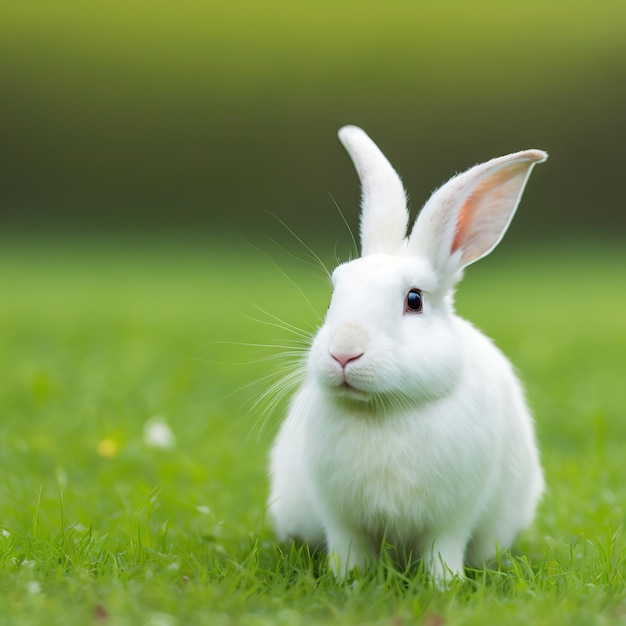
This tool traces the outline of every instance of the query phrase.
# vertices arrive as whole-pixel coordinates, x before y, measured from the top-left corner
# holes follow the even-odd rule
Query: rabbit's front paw
[[[329,557],[329,566],[335,577],[338,581],[342,581],[346,579],[357,569],[361,571],[365,570],[371,558],[369,553],[363,541],[342,530],[335,529],[328,537]]]
[[[466,544],[466,538],[451,534],[438,536],[424,541],[422,553],[423,554],[425,570],[433,580],[436,587],[441,590],[449,586],[455,579],[464,579],[464,566],[463,561]]]

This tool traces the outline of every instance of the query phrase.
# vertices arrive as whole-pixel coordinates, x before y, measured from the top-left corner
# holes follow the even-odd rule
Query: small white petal
[[[31,581],[26,584],[26,589],[29,594],[34,595],[39,594],[41,591],[41,586],[39,582],[35,581]]]
[[[148,421],[144,427],[144,442],[148,447],[163,449],[171,449],[175,447],[176,443],[175,437],[172,431],[165,421],[159,417],[155,417]]]
[[[172,616],[167,614],[154,612],[150,615],[146,623],[149,626],[172,626],[177,623],[177,619]]]

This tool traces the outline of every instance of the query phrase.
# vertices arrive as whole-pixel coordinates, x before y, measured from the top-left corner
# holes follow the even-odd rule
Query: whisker
[[[320,319],[318,311],[315,308],[310,301],[308,297],[299,285],[295,281],[291,276],[289,276],[285,270],[265,251],[252,244],[249,244],[254,248],[266,256],[280,273],[293,285],[303,298],[314,314]]]
[[[224,395],[215,400],[212,404],[216,404],[220,402],[255,386],[273,377],[274,373],[273,372],[265,375],[250,382],[244,384],[238,387]]]
[[[255,342],[251,341],[229,340],[221,340],[217,341],[213,341],[198,345],[197,348],[219,345],[220,346],[235,346],[246,347],[263,348],[267,347],[270,348],[274,348],[281,345],[279,344],[275,344]]]
[[[245,412],[245,416],[249,416],[263,401],[263,399],[268,397],[278,389],[281,381],[289,384],[289,388],[284,392],[262,412],[260,417],[263,418],[263,430],[273,410],[287,392],[294,388],[301,379],[289,383],[289,379],[294,376],[294,371],[299,371],[303,377],[304,371],[300,368],[301,359],[297,363],[285,364],[282,368],[276,369],[234,389],[228,393],[215,400],[211,405],[217,404],[233,396],[262,385],[274,380],[262,393],[254,402],[250,408]],[[279,380],[275,380],[278,376]]]
[[[358,257],[358,247],[354,233],[347,220],[338,203],[329,188],[325,184],[325,188],[335,207],[346,227],[348,231],[351,238],[354,252]]]
[[[284,336],[264,342],[225,341],[212,343],[248,349],[244,355],[245,361],[236,364],[241,365],[272,364],[270,370],[221,397],[218,402],[237,394],[243,394],[244,398],[242,410],[239,414],[238,419],[252,418],[246,439],[256,435],[258,439],[266,430],[277,410],[281,410],[287,400],[305,380],[307,373],[307,356],[316,334],[318,326],[315,322],[303,321],[289,322],[256,304],[252,306],[261,315],[246,315],[249,319],[269,329],[277,329]],[[270,239],[281,251],[309,266],[322,271],[327,279],[331,274],[318,254],[280,218],[274,215],[275,219],[289,232],[302,248],[302,256],[293,253],[279,243]],[[314,306],[304,289],[264,250],[250,243],[250,245],[270,259],[273,265],[291,284],[299,293],[315,316],[316,321],[321,323],[321,316]],[[311,269],[307,267],[307,271],[311,274]]]
[[[272,319],[275,323],[248,317],[251,319],[258,322],[258,323],[270,326],[274,326],[283,330],[289,331],[304,338],[308,338],[314,333],[302,329],[292,324],[287,322],[276,315],[267,311],[255,304],[254,307],[260,312]]]
[[[301,330],[295,330],[284,326],[278,323],[265,321],[259,319],[251,316],[247,316],[250,320],[269,327],[273,327],[284,331],[289,332],[297,336],[297,339],[285,340],[290,342],[293,344],[298,345],[298,343],[307,343],[309,339],[313,336],[312,332]]]
[[[285,358],[300,359],[306,354],[306,350],[300,351],[290,351],[277,354],[268,355],[251,360],[231,362],[223,361],[195,356],[191,356],[192,359],[203,363],[208,363],[216,365],[231,366],[245,366],[256,365],[264,363],[268,363],[285,359]]]
[[[320,266],[320,264],[316,261],[310,261],[311,256],[312,255],[308,254],[308,258],[299,256],[284,246],[275,239],[271,237],[267,236],[267,239],[270,241],[285,254],[303,263],[312,267],[317,271],[321,271],[321,273],[326,280],[328,278],[328,274],[325,268]]]
[[[309,254],[311,258],[315,260],[324,271],[325,271],[326,275],[330,277],[331,273],[321,259],[291,228],[280,218],[276,215],[270,212],[267,212],[273,217],[302,245],[305,250]]]
[[[282,373],[277,380],[274,381],[254,402],[245,415],[249,415],[262,407],[258,417],[255,421],[254,428],[249,431],[247,438],[252,435],[253,430],[257,430],[257,440],[264,431],[272,415],[282,400],[296,388],[301,382],[304,377],[304,369],[300,367],[296,367]]]
[[[290,349],[298,346],[302,340],[284,340],[289,343],[283,344],[268,344],[248,342],[229,340],[224,340],[222,341],[217,341],[205,343],[196,347],[196,349],[214,345],[247,347],[256,348],[283,349]],[[250,318],[255,321],[263,322]]]

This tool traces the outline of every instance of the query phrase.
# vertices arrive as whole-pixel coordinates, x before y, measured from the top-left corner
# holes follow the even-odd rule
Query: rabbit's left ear
[[[409,251],[416,254],[426,254],[432,261],[436,270],[454,273],[490,253],[502,238],[512,219],[533,166],[546,160],[547,154],[540,150],[527,150],[494,159],[474,167],[448,181],[433,194],[419,214],[408,242]]]
[[[406,238],[409,216],[406,205],[406,195],[400,178],[387,159],[376,145],[363,130],[355,126],[345,126],[339,130],[338,136],[353,161],[361,182],[362,194],[360,227],[361,249],[361,256],[377,253],[396,254]]]

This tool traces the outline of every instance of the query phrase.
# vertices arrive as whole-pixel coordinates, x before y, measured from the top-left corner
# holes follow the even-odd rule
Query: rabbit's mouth
[[[337,394],[343,398],[353,400],[357,400],[363,402],[369,400],[369,394],[362,390],[355,387],[348,382],[344,380],[344,382],[336,388],[339,393]]]

